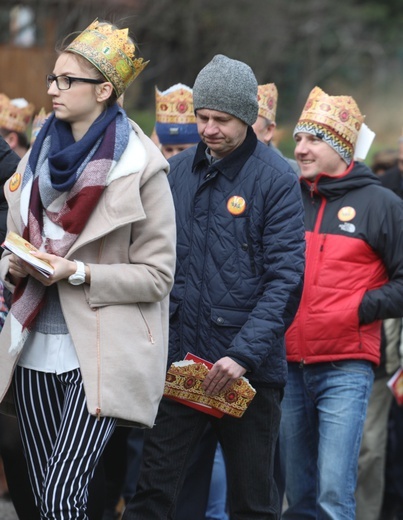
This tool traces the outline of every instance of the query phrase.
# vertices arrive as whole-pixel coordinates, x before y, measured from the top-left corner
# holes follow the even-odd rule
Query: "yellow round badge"
[[[21,174],[17,172],[15,173],[14,173],[10,180],[9,187],[10,191],[12,192],[16,191],[19,187],[21,183]]]
[[[338,219],[343,222],[348,222],[352,220],[356,215],[356,210],[352,207],[347,206],[340,209],[338,213]]]
[[[227,204],[227,208],[230,213],[234,215],[238,215],[243,213],[245,211],[246,207],[246,203],[244,199],[242,197],[238,196],[233,196],[228,200]]]

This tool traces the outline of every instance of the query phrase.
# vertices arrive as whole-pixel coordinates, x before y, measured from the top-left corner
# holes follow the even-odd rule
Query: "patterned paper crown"
[[[206,394],[202,388],[202,384],[209,370],[203,363],[192,363],[185,365],[178,363],[172,363],[167,373],[164,390],[164,395],[187,400],[210,406],[225,413],[238,418],[242,416],[255,396],[257,392],[244,377],[238,378],[231,386],[228,390],[212,396]]]
[[[259,106],[258,115],[263,117],[272,122],[275,123],[276,119],[276,113],[278,97],[278,93],[276,85],[273,83],[269,83],[264,85],[258,85],[258,102]]]
[[[42,107],[38,114],[34,117],[32,124],[31,131],[31,137],[30,141],[31,147],[35,141],[38,134],[46,120],[49,117],[50,113],[46,113],[45,109],[46,108]]]
[[[121,95],[146,66],[148,62],[144,62],[142,58],[135,59],[135,46],[128,37],[128,29],[118,29],[108,23],[104,23],[100,22],[96,19],[74,40],[70,43],[66,50],[81,55],[96,67],[114,87],[117,97]]]
[[[319,136],[328,144],[349,164],[353,158],[358,135],[362,124],[365,118],[361,113],[356,103],[352,97],[346,96],[329,96],[318,87],[315,87],[310,94],[294,131],[294,135],[299,132],[304,132]]]
[[[192,88],[179,83],[162,92],[155,88],[156,108],[156,130],[158,138],[161,144],[190,144],[199,142],[200,138],[197,129],[196,118],[194,112]]]
[[[31,121],[35,109],[33,104],[29,103],[24,98],[19,98],[10,100],[5,94],[0,94],[0,127],[10,131],[25,133]]]

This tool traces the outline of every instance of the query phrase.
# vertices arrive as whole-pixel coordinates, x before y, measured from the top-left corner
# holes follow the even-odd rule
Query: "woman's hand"
[[[47,277],[43,275],[32,266],[19,258],[15,254],[10,255],[9,266],[9,272],[13,279],[19,278],[23,278],[29,275],[36,279],[44,285],[49,286],[63,279],[67,278],[71,275],[76,272],[77,267],[75,262],[55,255],[43,252],[32,252],[31,254],[39,259],[44,260],[51,264],[54,269],[54,273],[47,278]]]
[[[29,273],[25,267],[29,265],[14,254],[9,255],[9,274],[12,282],[16,282],[16,280],[21,278],[25,278]]]

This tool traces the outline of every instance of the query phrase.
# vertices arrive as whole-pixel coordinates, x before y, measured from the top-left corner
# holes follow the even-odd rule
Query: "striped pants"
[[[41,519],[64,520],[88,520],[86,509],[88,491],[88,486],[100,457],[116,425],[116,418],[103,417],[99,420],[88,413],[81,374],[79,369],[60,374],[40,372],[17,366],[14,376],[14,388],[16,405],[22,440],[27,461],[29,474],[37,506],[40,511]]]

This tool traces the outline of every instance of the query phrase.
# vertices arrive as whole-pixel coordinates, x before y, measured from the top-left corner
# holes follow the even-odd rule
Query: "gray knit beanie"
[[[199,73],[195,81],[193,89],[193,99],[195,111],[203,108],[225,112],[238,118],[249,125],[253,125],[257,119],[258,111],[258,107],[257,92],[258,86],[256,78],[251,68],[243,62],[231,59],[223,55],[216,55]]]

